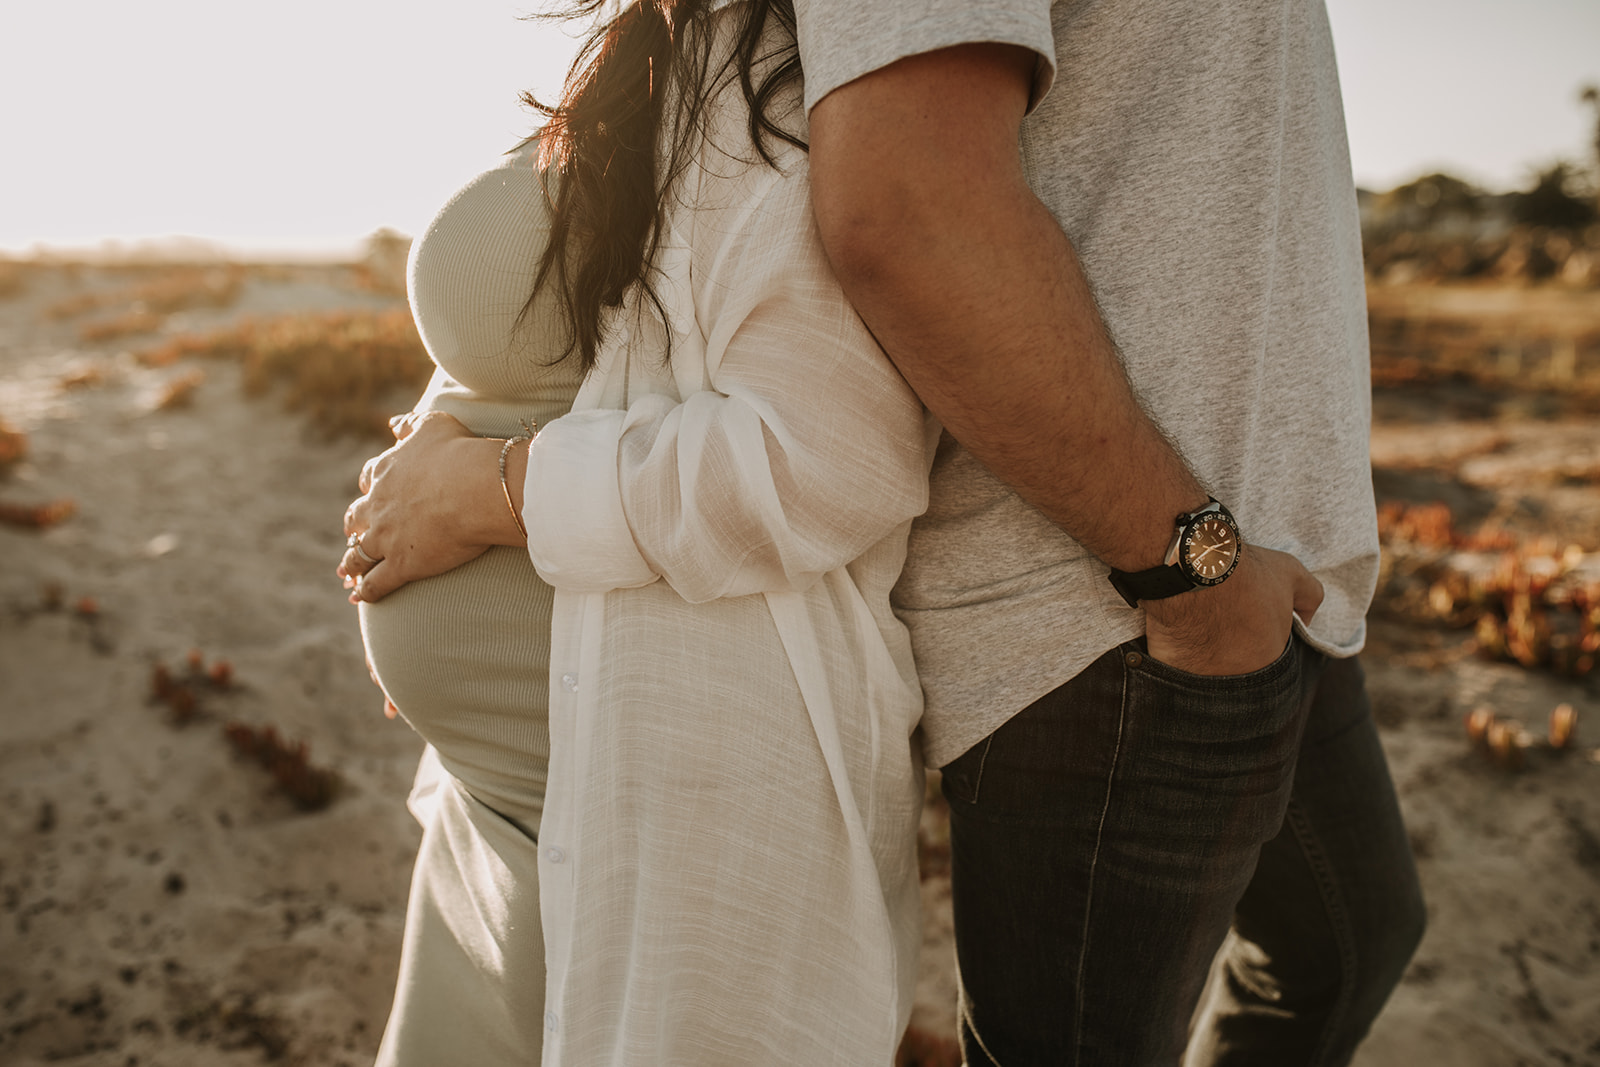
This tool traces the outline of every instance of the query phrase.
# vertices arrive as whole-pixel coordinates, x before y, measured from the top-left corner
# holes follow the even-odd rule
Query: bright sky
[[[453,190],[528,132],[534,119],[516,103],[522,88],[555,94],[573,44],[558,27],[516,20],[542,0],[277,0],[263,5],[196,0],[7,0],[0,4],[0,251],[23,252],[33,246],[76,247],[170,235],[194,235],[255,251],[324,250],[350,245],[382,225],[416,234]],[[1327,0],[1338,45],[1357,181],[1380,190],[1440,168],[1494,188],[1522,187],[1535,166],[1588,151],[1594,117],[1575,99],[1580,84],[1600,81],[1600,0]]]

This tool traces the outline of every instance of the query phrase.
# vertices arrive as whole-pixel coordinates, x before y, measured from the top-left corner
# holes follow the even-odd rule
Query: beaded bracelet
[[[524,523],[513,502],[506,476],[506,459],[512,447],[520,442],[531,441],[537,434],[537,424],[522,420],[522,426],[528,433],[515,436],[505,441],[499,456],[499,479],[506,502],[515,523],[525,543],[528,539],[528,532]]]

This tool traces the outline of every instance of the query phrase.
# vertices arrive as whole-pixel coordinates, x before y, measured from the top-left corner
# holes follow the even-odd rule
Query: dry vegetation
[[[1381,387],[1459,382],[1494,389],[1560,392],[1565,406],[1600,410],[1600,167],[1600,89],[1588,85],[1578,98],[1596,113],[1591,162],[1559,162],[1542,170],[1526,190],[1494,195],[1448,174],[1431,174],[1382,194],[1361,194],[1374,384]]]
[[[1390,213],[1365,233],[1373,385],[1380,404],[1379,431],[1410,428],[1408,459],[1392,453],[1378,466],[1383,567],[1371,618],[1388,639],[1412,650],[1399,660],[1432,673],[1471,657],[1585,683],[1592,693],[1600,651],[1600,527],[1564,510],[1600,487],[1600,453],[1583,427],[1600,409],[1600,234],[1592,202],[1566,193],[1570,172],[1558,166],[1531,193],[1491,198],[1445,176],[1433,175],[1381,197]],[[1465,716],[1467,739],[1476,751],[1504,770],[1530,768],[1530,754],[1564,755],[1574,735],[1579,713],[1571,703],[1548,709],[1549,727],[1535,732],[1517,718],[1481,705]],[[1432,485],[1477,519],[1464,518],[1440,498],[1382,499],[1395,477]]]
[[[62,497],[42,503],[23,504],[0,500],[0,525],[5,525],[39,529],[56,525],[72,517],[76,512],[76,502],[69,498]],[[12,466],[26,457],[29,445],[27,436],[0,419],[0,479],[6,478]]]
[[[159,332],[171,314],[193,308],[228,308],[238,297],[248,269],[238,265],[215,267],[188,266],[158,267],[140,265],[122,268],[122,272],[135,274],[134,279],[114,288],[83,291],[56,301],[45,308],[46,317],[58,322],[94,315],[78,325],[78,336],[83,342],[92,344]]]
[[[27,264],[0,258],[0,300],[5,300],[20,295],[26,287],[27,279]]]
[[[1596,291],[1552,287],[1526,290],[1463,284],[1369,285],[1368,306],[1373,381],[1376,386],[1419,386],[1455,382],[1524,392],[1546,390],[1562,394],[1564,406],[1600,410],[1600,311]]]
[[[27,453],[28,443],[26,434],[12,427],[0,417],[0,472],[4,472],[10,465],[23,458]]]
[[[432,367],[405,306],[387,309],[249,319],[208,333],[172,336],[135,354],[144,367],[168,366],[186,358],[238,360],[247,392],[256,396],[281,387],[286,407],[306,414],[318,432],[330,437],[345,434],[387,436],[387,416],[409,404],[426,381]],[[92,345],[165,331],[173,314],[196,309],[225,309],[236,303],[246,282],[291,281],[295,269],[236,265],[141,264],[93,265],[69,262],[0,260],[0,299],[38,289],[45,300],[39,315],[48,322],[83,320],[74,328],[80,342]],[[363,261],[332,269],[348,287],[390,295],[402,290],[407,241],[390,233],[373,237]],[[65,522],[77,512],[76,502],[65,497],[38,502],[0,501],[0,525],[42,528]],[[151,402],[152,410],[169,410],[194,404],[206,372],[191,367],[161,383]],[[74,362],[57,380],[60,390],[101,387],[118,374],[103,356]],[[0,479],[26,455],[28,436],[0,420]],[[67,291],[52,299],[45,296],[53,289]]]
[[[365,240],[362,258],[350,267],[356,287],[378,293],[405,297],[407,290],[406,270],[412,239],[384,227]]]
[[[1577,230],[1546,226],[1515,226],[1488,236],[1420,231],[1408,228],[1375,234],[1364,246],[1368,271],[1374,278],[1395,282],[1473,280],[1506,284],[1551,283],[1590,288],[1600,285],[1600,228],[1592,226]]]
[[[7,501],[0,501],[0,524],[23,527],[42,528],[58,525],[77,513],[77,503],[70,498],[63,497],[40,504],[19,504]]]
[[[300,811],[316,811],[327,807],[334,799],[337,787],[337,775],[311,764],[308,742],[281,739],[275,727],[269,725],[257,727],[235,721],[224,728],[225,737],[238,755],[259,765],[269,774],[278,789],[292,800]]]
[[[337,774],[311,764],[309,743],[282,739],[274,725],[258,726],[231,720],[222,727],[222,735],[238,756],[258,764],[272,779],[276,787],[302,811],[316,811],[327,807],[334,799],[338,784]],[[237,683],[231,661],[219,657],[208,664],[202,652],[196,648],[187,653],[183,670],[175,671],[162,662],[156,663],[151,672],[151,700],[168,707],[170,724],[179,728],[210,715],[209,702],[236,692]]]
[[[345,312],[311,316],[293,316],[264,321],[248,320],[216,333],[178,337],[137,354],[141,364],[164,367],[185,358],[233,359],[243,367],[245,389],[253,395],[262,395],[277,386],[284,386],[286,407],[307,414],[320,431],[330,436],[349,433],[384,435],[392,411],[409,404],[428,379],[432,366],[406,307],[379,312]]]
[[[1493,522],[1469,531],[1459,531],[1446,504],[1410,505],[1393,500],[1379,509],[1380,534],[1385,545],[1384,566],[1375,610],[1393,617],[1473,633],[1471,648],[1482,656],[1580,679],[1593,672],[1600,653],[1600,555],[1575,544],[1560,545],[1547,537],[1521,541]]]

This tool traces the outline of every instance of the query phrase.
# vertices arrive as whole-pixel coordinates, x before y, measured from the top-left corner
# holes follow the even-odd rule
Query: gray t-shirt
[[[1370,404],[1364,289],[1356,208],[1330,31],[1322,0],[1232,0],[1180,5],[1116,0],[796,0],[807,109],[833,89],[900,58],[962,43],[999,42],[1024,46],[1040,55],[1034,106],[1023,126],[1022,149],[1030,183],[1073,242],[1142,402],[1209,489],[1233,511],[1249,541],[1295,554],[1322,579],[1327,597],[1305,636],[1336,657],[1352,655],[1365,641],[1364,617],[1377,579],[1378,550],[1368,452]],[[908,565],[896,592],[896,609],[910,628],[926,698],[926,759],[942,766],[1116,644],[1143,633],[1143,613],[1128,608],[1106,581],[1107,568],[945,438],[934,467],[932,504],[913,530]]]

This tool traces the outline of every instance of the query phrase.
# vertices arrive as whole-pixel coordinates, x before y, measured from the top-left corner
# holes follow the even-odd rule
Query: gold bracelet
[[[532,440],[537,433],[537,426],[524,420],[522,425],[529,432],[525,435],[519,435],[506,440],[501,450],[499,458],[499,478],[505,500],[515,523],[526,544],[528,538],[528,533],[525,525],[513,502],[506,476],[506,459],[512,447],[520,442]]]

